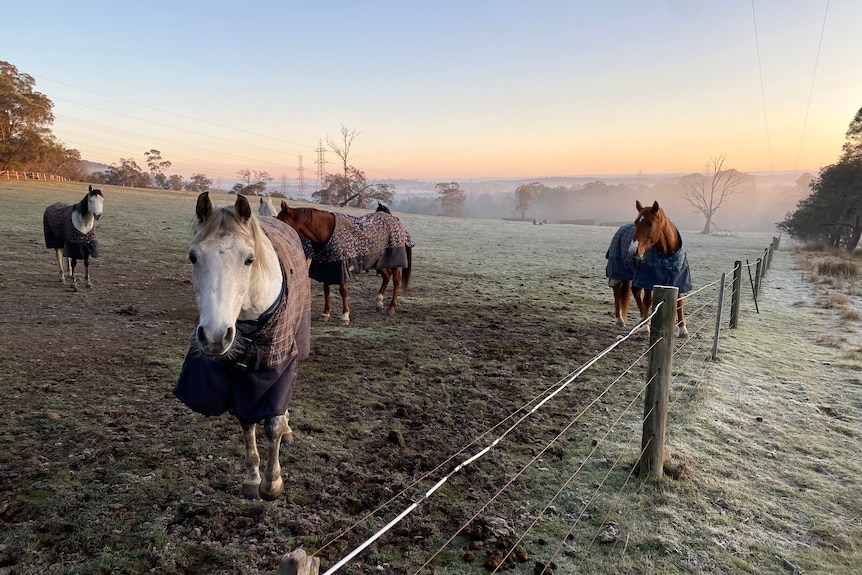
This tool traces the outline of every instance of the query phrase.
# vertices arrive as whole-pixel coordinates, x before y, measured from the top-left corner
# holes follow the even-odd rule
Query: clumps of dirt
[[[665,459],[663,463],[663,474],[673,480],[681,480],[692,466],[692,462],[691,458],[685,455],[677,454],[670,454]]]
[[[483,564],[489,570],[499,570],[513,568],[516,564],[526,562],[529,558],[527,551],[513,542],[514,530],[504,518],[478,518],[471,523],[468,535],[470,539],[468,546],[463,555],[463,559],[467,562],[473,562],[476,558],[476,552],[486,549],[485,558]]]

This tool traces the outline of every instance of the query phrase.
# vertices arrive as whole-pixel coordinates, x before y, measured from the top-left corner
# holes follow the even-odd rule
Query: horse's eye
[[[253,264],[254,260],[254,256],[249,256],[245,261],[245,265],[247,266],[251,266]]]
[[[191,252],[190,251],[188,255],[189,261],[193,264],[195,264],[197,261],[197,257],[195,253]]]

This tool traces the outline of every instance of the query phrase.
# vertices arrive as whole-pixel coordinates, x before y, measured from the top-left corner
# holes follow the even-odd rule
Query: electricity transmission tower
[[[298,183],[299,191],[298,193],[299,199],[303,200],[305,199],[304,178],[304,173],[305,169],[303,166],[303,156],[299,154],[298,159],[298,166],[297,170],[298,174]]]
[[[328,162],[325,158],[325,149],[320,139],[318,148],[314,151],[317,153],[317,158],[315,162],[317,165],[317,182],[318,190],[323,189],[326,176],[325,164]]]

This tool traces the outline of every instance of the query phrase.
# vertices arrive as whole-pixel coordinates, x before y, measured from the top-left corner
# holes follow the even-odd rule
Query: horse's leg
[[[389,281],[391,274],[391,270],[387,269],[379,269],[378,272],[382,278],[382,283],[377,296],[376,301],[376,311],[380,312],[384,309],[383,301],[385,294]]]
[[[321,316],[322,321],[327,322],[330,320],[331,314],[331,293],[330,286],[324,283],[324,302],[325,300],[324,310]]]
[[[70,283],[71,281],[70,289],[73,291],[78,291],[77,278],[75,274],[76,270],[77,260],[74,258],[70,258]]]
[[[285,410],[285,414],[267,419],[264,425],[264,429],[267,442],[267,462],[265,467],[262,481],[260,485],[260,494],[263,499],[269,501],[275,500],[283,494],[284,484],[281,474],[281,468],[279,460],[279,451],[281,442],[283,438],[289,442],[293,442],[293,434],[289,424],[289,413]]]
[[[677,302],[677,314],[678,324],[677,337],[682,338],[688,338],[689,334],[684,316],[684,312],[683,308],[684,304],[684,298],[681,296],[679,296]]]
[[[390,315],[394,315],[395,313],[401,280],[401,268],[392,268],[393,293],[391,302],[387,312]]]
[[[616,322],[618,327],[626,327],[627,316],[629,305],[629,293],[631,289],[630,281],[625,280],[621,280],[613,286],[614,300],[614,310]]]
[[[84,258],[85,276],[85,284],[87,288],[92,288],[92,284],[90,279],[89,270],[89,258],[88,256]]]
[[[642,298],[638,301],[638,293],[635,294],[635,298],[637,302],[641,316],[641,321],[645,320],[649,315],[652,306],[653,296],[652,290],[639,288],[633,288],[633,292],[637,290],[642,293]],[[650,325],[646,324],[643,329],[645,333],[650,334]]]
[[[241,492],[244,497],[250,499],[257,499],[260,495],[260,491],[261,477],[259,472],[260,458],[256,441],[256,424],[241,424],[243,434],[245,454],[244,460],[244,464],[246,471],[246,477],[243,482]]]
[[[55,248],[55,256],[58,264],[59,272],[59,280],[61,283],[65,283],[66,275],[65,277],[64,262],[64,254],[62,248]]]
[[[346,326],[350,324],[350,313],[348,299],[348,285],[346,281],[340,285],[339,292],[342,299],[343,311],[339,325]]]

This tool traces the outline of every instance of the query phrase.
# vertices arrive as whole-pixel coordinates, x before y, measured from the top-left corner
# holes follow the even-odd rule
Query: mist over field
[[[514,193],[519,185],[537,182],[551,189],[544,196],[534,197],[525,219],[558,223],[564,220],[577,220],[581,223],[614,225],[634,219],[636,200],[644,204],[659,201],[673,221],[683,230],[699,232],[703,229],[705,219],[683,197],[686,188],[699,174],[685,175],[625,175],[611,176],[470,181],[458,183],[467,194],[464,218],[499,219],[516,217]],[[742,183],[736,192],[728,197],[713,218],[713,232],[776,232],[775,224],[783,220],[788,212],[794,210],[798,201],[809,193],[807,185],[811,175],[802,171],[754,175],[742,174]],[[386,180],[397,188],[392,208],[400,212],[430,215],[441,215],[434,182],[414,180]]]

